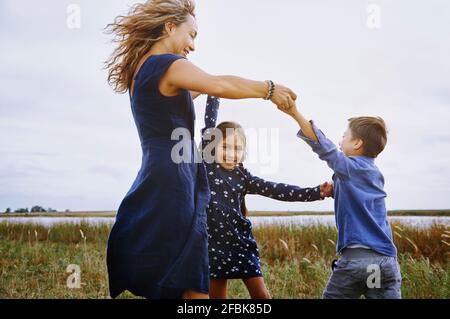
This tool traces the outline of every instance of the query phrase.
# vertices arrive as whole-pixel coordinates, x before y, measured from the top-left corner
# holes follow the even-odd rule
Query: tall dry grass
[[[108,298],[107,274],[105,261],[107,240],[111,226],[106,224],[95,225],[85,224],[60,224],[47,228],[43,226],[28,224],[14,224],[0,223],[0,298]],[[330,262],[335,256],[336,231],[334,227],[320,225],[303,227],[269,226],[253,229],[259,245],[265,279],[274,298],[320,298],[323,289],[330,273]],[[404,298],[450,298],[450,273],[448,259],[450,251],[450,229],[441,225],[435,225],[426,229],[418,229],[395,223],[392,227],[395,241],[398,248],[403,279],[402,292]],[[66,284],[69,274],[66,270],[69,264],[78,264],[81,269],[81,289],[69,289]],[[235,280],[229,283],[230,298],[247,298],[248,294],[242,282]],[[121,298],[131,298],[132,294],[124,293]]]

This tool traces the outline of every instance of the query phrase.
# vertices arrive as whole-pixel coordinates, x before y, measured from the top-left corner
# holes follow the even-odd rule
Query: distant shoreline
[[[45,212],[41,213],[0,213],[0,218],[9,217],[116,217],[116,211],[80,211],[78,212],[55,212],[49,213]],[[250,211],[248,216],[287,216],[310,215],[333,215],[334,213],[330,211]],[[388,216],[450,216],[450,210],[392,210],[388,212]]]

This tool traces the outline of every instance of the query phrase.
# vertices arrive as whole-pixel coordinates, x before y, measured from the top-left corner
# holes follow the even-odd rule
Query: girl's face
[[[245,143],[243,138],[241,134],[236,132],[229,134],[218,143],[216,150],[216,162],[220,164],[223,168],[227,170],[231,170],[240,163],[242,162],[244,154],[245,148]]]
[[[177,26],[171,23],[166,24],[166,30],[169,36],[172,48],[172,52],[175,54],[181,55],[186,58],[189,53],[195,50],[195,39],[197,35],[198,31],[197,23],[195,19],[192,15],[188,15],[186,21],[181,24]]]

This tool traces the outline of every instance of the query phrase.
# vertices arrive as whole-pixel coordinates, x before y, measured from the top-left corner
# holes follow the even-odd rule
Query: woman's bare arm
[[[202,93],[194,91],[189,92],[191,93],[192,100],[193,99],[195,99],[201,95]]]
[[[217,76],[211,75],[205,72],[187,60],[181,59],[176,61],[171,65],[166,73],[161,80],[160,84],[160,88],[171,91],[177,91],[180,89],[184,89],[198,92],[218,97],[233,99],[256,98],[262,98],[266,97],[268,90],[268,84],[263,81],[255,81],[231,75]],[[277,84],[274,91],[271,101],[280,108],[284,109],[293,106],[296,96],[290,89],[281,85]]]

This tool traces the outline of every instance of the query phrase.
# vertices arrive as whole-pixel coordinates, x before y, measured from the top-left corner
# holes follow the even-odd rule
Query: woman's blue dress
[[[175,61],[183,57],[171,54],[149,56],[136,75],[133,94],[130,98],[132,111],[142,146],[142,165],[134,182],[119,207],[115,221],[109,237],[107,251],[107,261],[110,295],[114,298],[127,289],[136,295],[148,298],[179,298],[186,289],[208,294],[209,282],[206,217],[206,208],[210,195],[204,164],[195,159],[199,152],[194,141],[194,127],[195,113],[192,98],[189,91],[183,89],[179,95],[171,97],[163,96],[159,90],[159,81],[170,65]],[[184,140],[180,154],[184,156],[184,162],[178,163],[171,158],[173,145],[181,146],[180,141],[171,139],[173,130],[182,127],[190,133],[190,138]]]

